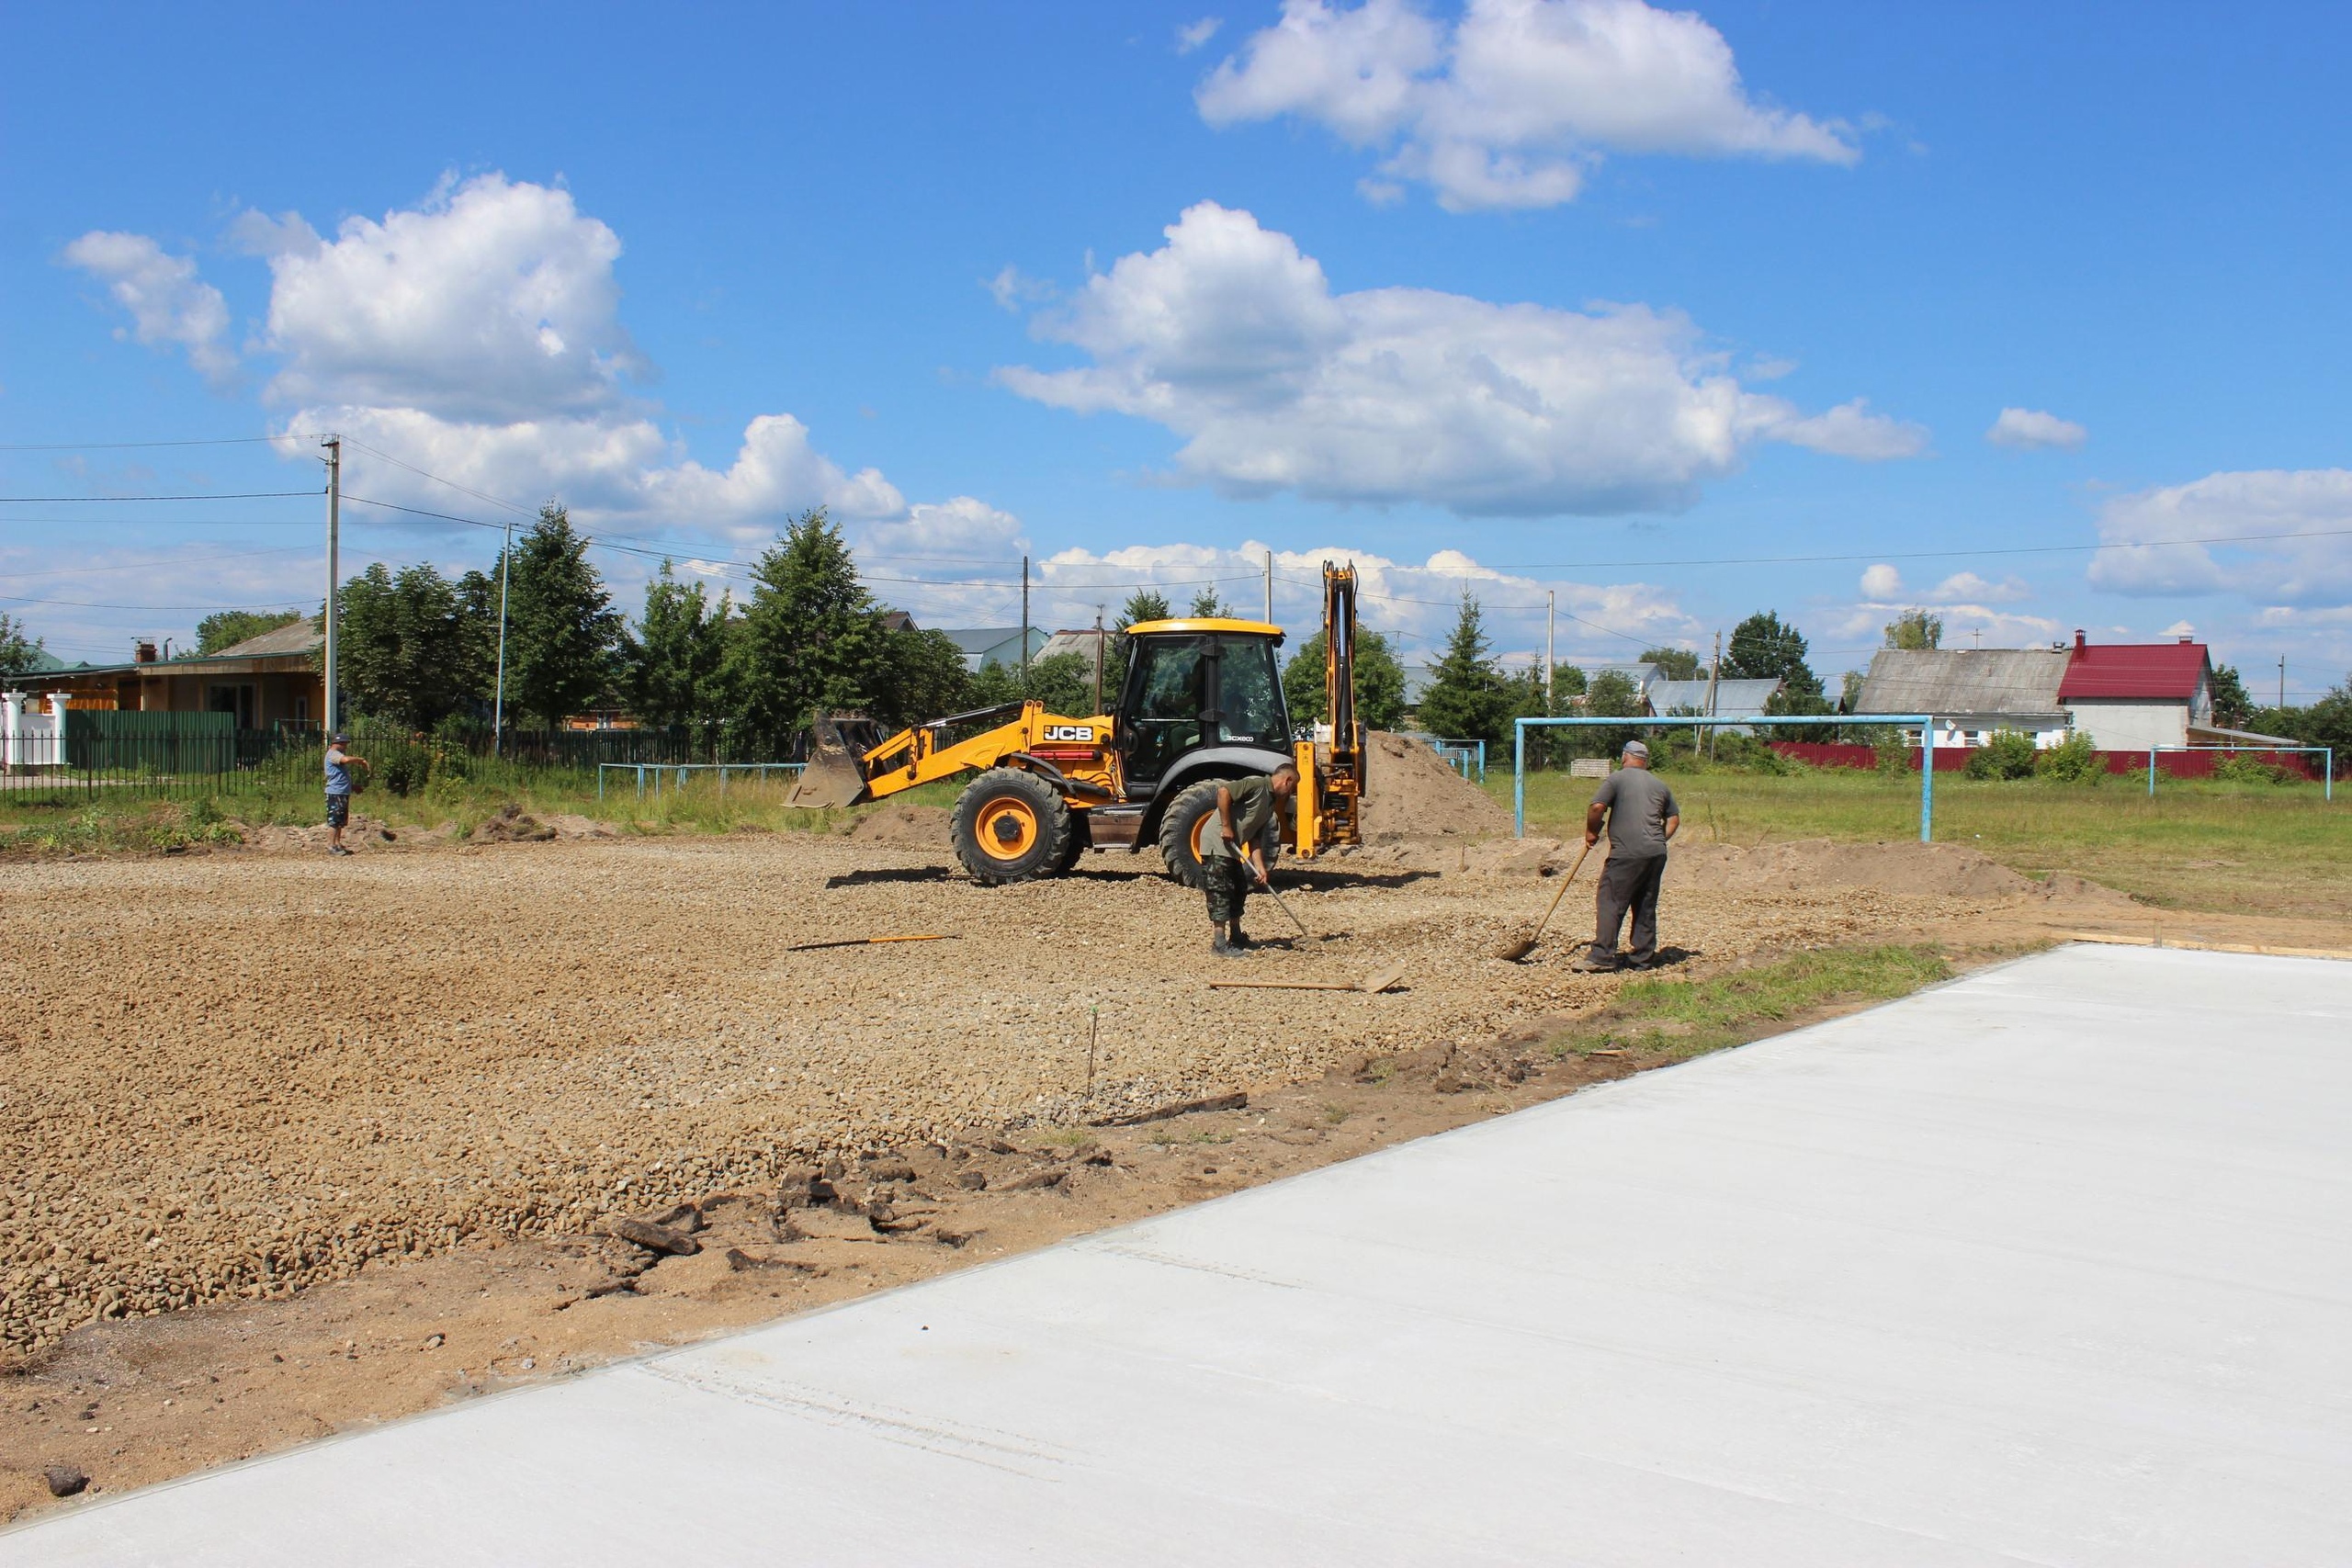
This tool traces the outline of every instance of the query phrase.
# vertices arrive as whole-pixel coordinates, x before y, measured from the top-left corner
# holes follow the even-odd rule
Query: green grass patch
[[[1607,1010],[1552,1047],[1557,1055],[1632,1054],[1685,1059],[1747,1042],[1796,1017],[1833,1005],[1893,999],[1951,976],[1948,961],[1934,948],[1888,945],[1811,951],[1713,977],[1691,980],[1655,976],[1627,982]]]
[[[2068,871],[2164,907],[2352,921],[2352,790],[2331,805],[2317,784],[2161,779],[2152,798],[2141,777],[2113,776],[2094,786],[2042,778],[1978,781],[1939,773],[1935,783],[1935,840],[1970,847],[2031,876]],[[1920,788],[1918,774],[1796,767],[1781,776],[1722,770],[1665,772],[1684,812],[1681,843],[1715,842],[1742,845],[1809,839],[1862,841],[1917,840]],[[1555,838],[1577,830],[1596,782],[1544,772],[1527,778],[1527,830]],[[1490,770],[1487,787],[1508,807],[1512,795],[1508,769]]]

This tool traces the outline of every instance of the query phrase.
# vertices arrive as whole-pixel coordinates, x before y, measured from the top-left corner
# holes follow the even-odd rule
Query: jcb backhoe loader
[[[926,783],[976,772],[954,808],[952,838],[960,863],[978,881],[1000,885],[1066,873],[1087,850],[1158,850],[1170,874],[1189,886],[1201,886],[1200,846],[1212,827],[1219,782],[1295,765],[1302,778],[1291,820],[1280,825],[1280,841],[1305,858],[1360,840],[1366,748],[1354,701],[1355,570],[1327,562],[1323,570],[1327,736],[1297,737],[1286,710],[1276,652],[1284,633],[1271,623],[1222,618],[1159,620],[1127,627],[1127,664],[1114,713],[1080,717],[1048,714],[1035,700],[939,718],[876,742],[873,725],[842,715],[814,725],[809,763],[787,800],[797,807],[842,806],[885,798]]]

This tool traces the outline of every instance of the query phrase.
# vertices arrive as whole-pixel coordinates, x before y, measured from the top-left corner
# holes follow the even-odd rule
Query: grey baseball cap
[[[1649,756],[1648,750],[1644,742],[1637,740],[1633,740],[1626,743],[1623,750],[1623,756],[1640,758],[1645,761]]]

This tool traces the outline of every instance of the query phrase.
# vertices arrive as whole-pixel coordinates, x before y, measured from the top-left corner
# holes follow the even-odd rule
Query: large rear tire
[[[1035,775],[1018,769],[1000,768],[982,773],[960,795],[954,813],[952,839],[958,860],[976,881],[999,886],[1052,875],[1068,867],[1078,829],[1067,806],[1052,786]]]
[[[1204,886],[1201,850],[1204,834],[1216,831],[1215,820],[1217,807],[1217,792],[1227,781],[1210,778],[1186,787],[1162,814],[1158,842],[1170,876],[1184,886],[1198,890]]]

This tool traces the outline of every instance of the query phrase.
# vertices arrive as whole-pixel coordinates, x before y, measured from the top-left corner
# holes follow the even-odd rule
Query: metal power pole
[[[1104,658],[1102,606],[1098,605],[1094,625],[1095,656],[1094,712],[1099,715],[1104,711],[1102,698]]]
[[[1022,615],[1020,660],[1025,696],[1030,660],[1028,640],[1030,621],[1029,558],[1024,554],[1022,564]]]
[[[1264,581],[1265,621],[1272,624],[1273,615],[1273,555],[1270,548],[1266,553]]]
[[[2286,659],[2282,655],[2278,661],[2278,706],[2282,710],[2285,706],[2285,690]]]
[[[332,737],[339,726],[338,679],[338,631],[340,448],[340,436],[331,436],[322,443],[328,453],[328,498],[326,558],[326,593],[323,615],[323,691],[322,717],[325,733]]]
[[[493,716],[493,757],[503,753],[503,682],[507,633],[508,589],[512,547],[512,522],[506,525],[500,565],[500,615]]]

